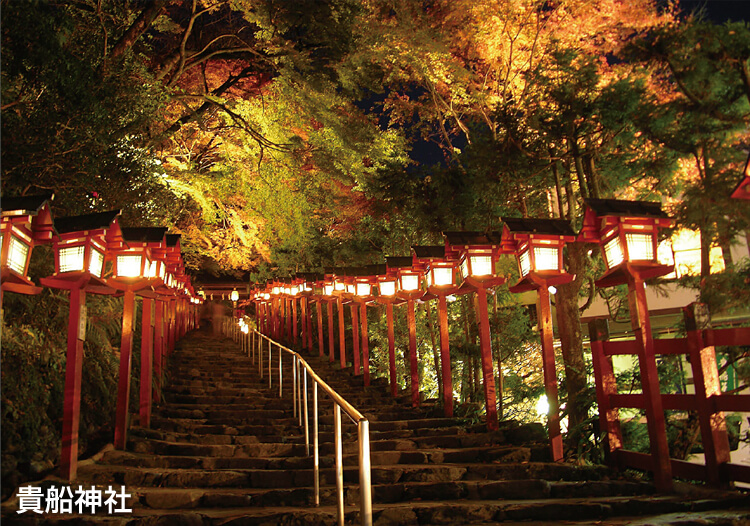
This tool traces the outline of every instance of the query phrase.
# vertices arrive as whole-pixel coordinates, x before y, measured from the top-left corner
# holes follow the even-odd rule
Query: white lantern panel
[[[272,289],[272,293],[275,295],[278,295],[280,292],[280,287],[276,286],[275,285]]]
[[[239,295],[238,291],[234,290],[233,290],[230,297],[231,299],[231,301],[238,301],[239,299]]]
[[[419,289],[419,276],[412,274],[401,275],[401,286],[402,290],[407,291],[415,291]]]
[[[334,282],[334,290],[337,291],[341,292],[346,290],[346,286],[344,282],[338,279],[337,278]]]
[[[102,252],[98,250],[92,248],[90,260],[89,265],[89,272],[93,275],[99,278],[101,277],[103,269],[104,256]]]
[[[299,292],[299,288],[296,286],[292,286],[290,290],[292,295],[296,296]]]
[[[370,295],[371,289],[371,285],[368,283],[357,283],[356,286],[356,295],[360,297],[366,297]]]
[[[528,249],[519,255],[519,264],[522,276],[528,275],[531,270],[531,266],[529,253]]]
[[[69,247],[60,249],[59,254],[59,272],[65,272],[82,271],[84,267],[84,252],[85,248],[82,246]]]
[[[536,271],[544,271],[546,270],[559,271],[559,247],[533,247],[534,253],[535,265]]]
[[[470,256],[471,262],[471,268],[472,276],[484,276],[492,274],[492,256]]]
[[[346,292],[349,294],[355,294],[355,285],[353,284],[346,284]]]
[[[24,273],[26,266],[26,262],[30,247],[29,245],[12,235],[11,235],[9,244],[8,265],[12,270],[20,274]]]
[[[449,267],[434,267],[431,273],[433,277],[433,285],[438,286],[448,286],[453,284],[453,268]]]
[[[461,274],[463,279],[467,278],[469,274],[468,271],[468,258],[464,258],[461,264]]]
[[[384,281],[379,283],[380,296],[393,296],[396,292],[396,281]]]
[[[141,255],[119,255],[117,258],[117,275],[121,277],[139,277],[141,274]]]
[[[619,242],[619,237],[615,236],[604,245],[604,250],[607,267],[610,269],[624,261],[624,255]]]
[[[643,234],[627,233],[626,236],[629,258],[631,260],[654,260],[654,255],[652,237],[650,234]]]
[[[333,294],[334,290],[334,285],[332,284],[324,284],[324,293],[326,296],[330,296]]]

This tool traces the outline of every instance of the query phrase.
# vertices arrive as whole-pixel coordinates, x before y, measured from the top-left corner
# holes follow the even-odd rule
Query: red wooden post
[[[447,300],[445,295],[438,295],[438,314],[440,330],[441,365],[443,388],[443,393],[444,413],[446,417],[453,417],[453,391],[452,372],[450,359],[449,340],[449,331],[447,315]]]
[[[144,297],[142,303],[142,333],[141,356],[140,401],[139,415],[140,425],[146,428],[150,427],[150,423],[152,399],[152,370],[153,358],[152,354],[153,348],[153,325],[154,317],[152,313],[154,304],[154,299]]]
[[[350,303],[350,311],[352,323],[353,354],[353,374],[356,376],[361,374],[360,351],[359,324],[358,310],[359,306],[355,300]]]
[[[623,448],[623,440],[618,409],[610,404],[610,395],[617,395],[617,385],[611,360],[604,353],[604,346],[609,337],[607,320],[598,319],[589,322],[589,335],[591,346],[600,425],[600,432],[606,435],[605,457],[609,465],[614,468],[618,468],[617,452]]]
[[[340,294],[337,299],[338,312],[339,330],[340,361],[340,365],[342,369],[346,368],[346,351],[345,328],[344,311],[343,300]]]
[[[419,396],[419,377],[417,351],[416,331],[415,308],[415,303],[413,299],[407,299],[407,318],[409,337],[409,352],[410,374],[410,384],[412,403],[413,407],[418,407],[420,403]]]
[[[163,372],[162,365],[164,354],[164,306],[165,302],[158,298],[155,302],[154,329],[154,379],[153,398],[157,403],[161,401],[161,390],[163,382]]]
[[[175,347],[176,314],[176,298],[170,297],[168,304],[168,334],[167,355],[171,354]]]
[[[319,356],[324,358],[325,354],[325,348],[323,334],[323,324],[322,307],[323,301],[321,297],[316,303],[316,310],[318,329],[318,336]]]
[[[329,360],[332,364],[335,360],[334,328],[333,307],[333,303],[330,299],[325,303],[327,303],[328,332],[329,350]]]
[[[537,289],[538,296],[537,309],[543,361],[543,373],[548,406],[548,425],[551,456],[553,461],[560,463],[563,459],[563,442],[560,427],[558,392],[555,361],[553,340],[554,340],[549,289],[541,287]]]
[[[646,405],[647,426],[649,435],[655,485],[661,491],[670,491],[673,486],[671,464],[667,440],[665,419],[659,384],[653,339],[648,311],[644,282],[636,276],[629,276],[628,283],[631,324],[640,349],[639,356],[639,365],[641,376],[641,383]]]
[[[293,336],[292,321],[292,304],[294,303],[296,308],[296,302],[291,298],[285,298],[285,307],[286,330],[286,341],[292,341]],[[295,329],[296,332],[296,326]]]
[[[395,337],[393,311],[393,302],[389,301],[386,304],[386,311],[389,352],[389,372],[390,388],[392,396],[397,396],[398,391],[397,375],[395,353]]]
[[[721,386],[717,367],[715,347],[706,345],[702,331],[710,328],[708,310],[705,304],[693,303],[683,308],[687,334],[690,362],[692,367],[697,407],[698,412],[707,473],[707,483],[714,485],[728,484],[728,480],[723,480],[720,471],[722,465],[730,462],[730,451],[725,414],[721,411],[715,411],[710,397],[721,394]]]
[[[70,480],[75,479],[77,471],[78,447],[78,440],[80,417],[81,384],[83,355],[83,342],[85,338],[86,310],[86,292],[80,288],[71,288],[66,361],[66,371],[63,416],[62,443],[62,450],[60,470],[60,475],[63,479]]]
[[[368,329],[367,310],[366,301],[363,301],[361,305],[361,337],[362,359],[364,371],[364,385],[369,387],[370,383],[369,352],[369,338]]]
[[[130,377],[132,358],[133,330],[133,323],[135,307],[135,293],[131,290],[125,290],[123,297],[124,301],[123,308],[122,331],[120,354],[118,388],[118,396],[116,408],[116,414],[114,447],[121,450],[125,449],[127,440],[127,432],[129,412]]]
[[[292,327],[293,343],[295,347],[297,345],[298,335],[298,310],[296,298],[292,297],[290,301],[292,305]]]
[[[486,290],[482,285],[476,288],[478,300],[481,358],[483,377],[483,383],[486,405],[486,422],[488,430],[493,431],[499,428],[493,364],[491,344],[491,338],[488,313]]]
[[[306,321],[306,329],[308,341],[306,348],[312,352],[314,347],[314,342],[312,324],[312,303],[308,297],[304,298],[307,310]]]

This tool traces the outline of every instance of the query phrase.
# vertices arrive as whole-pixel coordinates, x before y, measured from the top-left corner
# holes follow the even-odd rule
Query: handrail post
[[[299,426],[301,427],[303,424],[302,417],[303,419],[302,410],[302,370],[301,357],[298,357],[297,364],[296,373],[298,378],[297,387],[297,402],[298,408],[297,413]]]
[[[372,506],[371,483],[371,463],[369,433],[369,420],[363,419],[358,422],[359,468],[360,496],[361,500],[360,511],[362,526],[372,526]]]
[[[293,354],[292,359],[292,375],[293,381],[292,385],[293,397],[293,417],[297,417],[297,372],[297,356]]]
[[[283,349],[279,348],[279,359],[278,363],[279,373],[279,398],[283,398],[283,378],[282,355],[282,350]]]
[[[262,381],[263,377],[263,358],[262,345],[262,341],[260,341],[259,344],[259,350],[258,354],[259,360],[258,359],[259,366],[259,370],[260,378]],[[271,340],[269,337],[268,342],[269,340],[269,347],[271,344]]]
[[[308,397],[307,374],[307,369],[303,367],[304,385],[303,391],[304,405],[304,422],[305,434],[306,454],[309,458],[310,452],[309,427],[308,402]]]
[[[341,410],[338,404],[334,401],[334,431],[335,453],[335,473],[337,493],[337,517],[339,526],[344,526],[344,498],[343,475],[343,454],[342,439],[341,416]]]
[[[319,469],[319,432],[318,409],[318,399],[317,382],[313,382],[313,445],[314,467],[314,483],[315,505],[317,508],[320,504],[320,492]]]
[[[272,386],[272,348],[271,341],[269,338],[268,359],[268,368],[269,386],[269,390]]]

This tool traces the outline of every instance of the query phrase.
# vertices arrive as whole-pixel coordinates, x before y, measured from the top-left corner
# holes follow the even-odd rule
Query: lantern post
[[[359,305],[360,311],[362,364],[364,372],[364,385],[369,387],[370,383],[369,350],[369,337],[367,313],[367,303],[373,300],[372,291],[378,270],[377,264],[364,267],[358,268],[355,274],[354,281],[355,290],[354,293],[354,303]]]
[[[361,374],[360,344],[359,323],[359,305],[356,300],[356,276],[362,270],[356,267],[346,267],[341,269],[342,274],[341,278],[344,283],[345,288],[341,295],[344,299],[344,304],[349,305],[350,309],[353,350],[352,355],[353,373],[356,377]]]
[[[503,217],[504,227],[502,237],[504,252],[514,254],[518,263],[520,278],[519,282],[509,288],[511,292],[518,293],[534,290],[537,292],[537,314],[542,352],[543,372],[546,398],[548,403],[548,427],[551,456],[554,462],[563,461],[563,444],[560,424],[558,390],[554,351],[554,338],[551,308],[551,295],[556,291],[554,287],[571,281],[576,277],[564,271],[563,258],[563,248],[565,243],[575,241],[576,237],[568,221],[557,219],[507,218]]]
[[[38,196],[18,197],[3,197],[1,205],[0,222],[0,305],[2,301],[2,293],[7,290],[12,292],[30,295],[39,294],[43,289],[35,285],[27,276],[32,250],[35,245],[52,243],[54,228],[49,202],[53,200],[55,194],[46,194]]]
[[[116,292],[102,279],[107,246],[117,246],[123,242],[117,218],[120,214],[120,210],[87,215],[55,219],[55,234],[53,241],[55,256],[55,274],[40,280],[41,285],[51,288],[70,290],[70,306],[67,342],[61,461],[60,465],[61,477],[68,480],[74,479],[77,473],[78,439],[80,412],[83,348],[86,332],[86,293],[112,294]]]
[[[396,296],[397,286],[397,273],[394,271],[389,272],[385,264],[375,265],[376,281],[379,293],[377,298],[377,302],[386,305],[386,311],[387,330],[389,354],[389,380],[391,395],[395,397],[398,395],[398,388],[396,364],[395,349],[395,338],[393,312],[393,308],[394,304],[399,304],[404,301]]]
[[[631,323],[639,349],[638,355],[650,442],[651,455],[654,460],[652,468],[656,485],[659,490],[667,491],[672,488],[672,472],[654,346],[645,291],[645,280],[666,275],[673,271],[673,266],[660,264],[657,259],[657,229],[672,226],[672,221],[657,202],[615,200],[611,199],[586,199],[583,225],[578,240],[588,242],[595,242],[600,245],[607,268],[606,273],[595,282],[598,288],[627,283]]]
[[[424,296],[424,292],[421,288],[421,283],[424,272],[419,266],[415,266],[412,257],[386,257],[386,265],[389,271],[397,272],[397,295],[407,303],[407,321],[409,336],[409,359],[411,399],[413,407],[418,407],[420,403],[419,389],[419,376],[416,333],[416,323],[415,302]]]
[[[476,290],[479,315],[479,327],[483,383],[486,405],[486,423],[488,430],[493,431],[499,429],[491,340],[486,292],[487,288],[498,286],[505,282],[505,278],[495,276],[495,262],[500,250],[501,236],[499,232],[482,233],[478,232],[444,232],[446,243],[446,252],[451,258],[459,261],[464,283],[461,287]]]
[[[326,270],[323,285],[323,293],[326,298],[327,309],[328,327],[329,355],[329,362],[333,363],[335,359],[334,328],[333,313],[334,289],[334,278],[332,270]]]
[[[458,287],[456,276],[458,262],[447,258],[444,245],[436,246],[412,246],[413,257],[415,262],[424,266],[428,269],[425,275],[428,293],[437,297],[438,301],[438,315],[440,331],[441,365],[444,414],[448,417],[453,417],[453,386],[450,356],[449,330],[447,312],[447,297],[457,291]]]
[[[317,329],[318,339],[319,355],[321,358],[325,356],[325,347],[323,325],[323,307],[324,303],[327,303],[324,298],[324,280],[322,275],[312,274],[310,278],[312,284],[313,292],[311,297],[316,304]],[[312,346],[312,338],[311,340],[311,348]]]
[[[326,270],[326,274],[331,277],[333,284],[333,293],[336,298],[338,310],[339,340],[340,360],[340,366],[342,370],[347,366],[346,354],[345,321],[344,314],[344,297],[346,293],[345,271],[341,268]]]

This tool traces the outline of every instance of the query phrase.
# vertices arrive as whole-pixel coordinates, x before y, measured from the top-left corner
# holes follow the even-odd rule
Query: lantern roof
[[[167,228],[163,227],[121,227],[123,237],[126,242],[132,243],[155,244],[153,243],[161,244],[165,239]]]
[[[750,200],[750,175],[746,174],[743,178],[738,184],[731,194],[731,198],[739,199]]]
[[[371,264],[364,267],[366,277],[367,276],[379,276],[387,274],[387,265],[383,263],[384,264]]]
[[[54,199],[53,193],[39,195],[14,197],[3,197],[0,206],[0,210],[3,217],[11,215],[29,215],[36,216],[48,203]]]
[[[413,258],[410,256],[386,256],[386,265],[387,269],[402,269],[411,268],[413,265]]]
[[[668,214],[662,210],[660,202],[642,201],[633,201],[609,199],[584,199],[585,209],[582,228],[578,236],[579,241],[594,242],[598,243],[600,230],[607,226],[619,222],[619,218],[631,218],[651,223],[659,227],[671,227],[672,221]]]
[[[310,272],[305,272],[301,273],[297,273],[295,278],[302,279],[307,282],[314,282],[323,280],[323,275],[318,273]]]
[[[496,246],[501,244],[501,232],[497,231],[483,232],[461,231],[449,231],[443,233],[448,245],[452,247],[457,247],[462,246],[466,248],[477,246]]]
[[[501,217],[504,224],[504,230],[512,234],[533,234],[563,236],[576,236],[568,220],[560,219],[536,218],[513,218]]]
[[[117,218],[121,214],[121,210],[110,211],[83,215],[58,218],[55,221],[55,229],[58,234],[66,234],[76,232],[82,232],[108,229],[112,227]],[[121,236],[119,225],[117,225],[118,234]]]
[[[433,259],[445,260],[446,254],[445,245],[413,245],[411,248],[414,254],[417,259],[424,259],[435,260]]]

